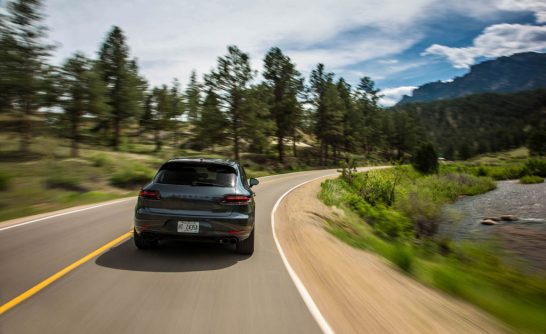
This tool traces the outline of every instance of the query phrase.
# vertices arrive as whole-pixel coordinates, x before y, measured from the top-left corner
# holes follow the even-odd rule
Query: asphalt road
[[[321,333],[320,329],[297,290],[282,261],[272,235],[270,214],[276,201],[289,189],[308,180],[334,173],[334,169],[280,175],[263,178],[255,189],[257,203],[255,253],[250,257],[236,254],[228,246],[170,243],[157,250],[147,252],[137,251],[130,238],[90,260],[0,316],[0,333],[227,333]],[[60,216],[0,231],[0,306],[12,300],[40,282],[130,230],[135,199]]]

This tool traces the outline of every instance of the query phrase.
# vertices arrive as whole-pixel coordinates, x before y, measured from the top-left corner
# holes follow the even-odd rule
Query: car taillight
[[[158,200],[161,198],[160,193],[159,191],[151,190],[141,190],[139,194],[139,197],[146,199],[149,199]]]
[[[251,198],[250,196],[240,195],[227,195],[225,196],[224,197],[223,204],[234,205],[247,205],[251,202]]]

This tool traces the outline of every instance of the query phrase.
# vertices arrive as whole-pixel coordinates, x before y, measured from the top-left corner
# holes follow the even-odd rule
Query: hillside
[[[509,57],[501,57],[493,60],[485,61],[471,67],[469,72],[464,76],[455,78],[452,82],[432,82],[419,87],[414,91],[412,96],[404,96],[398,104],[399,105],[417,102],[425,102],[437,100],[451,99],[473,94],[484,93],[506,93],[537,89],[542,88],[546,88],[546,53],[541,53],[529,52],[517,54]]]
[[[410,113],[421,121],[429,137],[438,147],[441,154],[449,159],[465,159],[480,153],[501,151],[525,145],[532,131],[544,131],[546,115],[546,89],[506,94],[499,94],[489,93],[473,95],[455,99],[418,103],[407,104],[392,108],[396,111],[404,111]]]

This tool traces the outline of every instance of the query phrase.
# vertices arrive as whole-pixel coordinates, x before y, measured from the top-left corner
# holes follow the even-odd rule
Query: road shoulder
[[[286,196],[275,213],[276,231],[280,244],[289,262],[306,287],[322,314],[336,333],[378,332],[385,333],[418,333],[431,332],[454,333],[495,333],[506,332],[505,328],[490,316],[473,306],[425,286],[403,274],[377,255],[351,247],[329,234],[324,228],[325,220],[342,218],[343,212],[326,206],[317,197],[322,178],[299,187]]]

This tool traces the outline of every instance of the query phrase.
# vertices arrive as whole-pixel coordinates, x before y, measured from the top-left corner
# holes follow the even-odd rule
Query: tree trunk
[[[112,144],[113,148],[115,151],[119,151],[119,146],[120,128],[120,120],[116,118],[114,118],[114,131],[112,140]]]
[[[284,145],[283,140],[284,140],[283,136],[279,134],[277,137],[278,142],[277,145],[278,151],[279,163],[284,164]]]
[[[28,153],[29,152],[30,140],[30,122],[27,118],[25,114],[20,123],[20,151],[24,153]]]
[[[24,153],[28,153],[30,145],[31,137],[31,121],[29,118],[31,114],[30,106],[27,102],[23,111],[22,117],[20,121],[19,132],[20,130],[20,151]]]
[[[74,157],[78,157],[79,153],[78,148],[78,122],[74,120],[73,119],[71,126],[71,156]]]
[[[298,137],[298,131],[297,133],[296,128],[294,128],[292,134],[292,153],[294,156],[294,158],[297,158],[298,156],[298,154],[296,150],[296,141]]]
[[[155,152],[159,152],[161,149],[161,145],[160,134],[158,129],[155,129],[154,132],[154,140],[156,145],[155,150]]]
[[[232,123],[233,129],[233,135],[234,155],[235,161],[239,161],[239,132],[238,134],[239,126],[239,117],[238,102],[236,99],[233,104],[233,125]]]
[[[325,145],[323,140],[321,140],[320,146],[319,161],[319,165],[323,166],[324,164],[324,147]]]
[[[295,133],[294,132],[293,139],[293,156],[296,157],[297,157],[297,153],[296,140],[297,137]]]
[[[236,161],[239,161],[239,143],[238,134],[234,134],[234,157]]]

